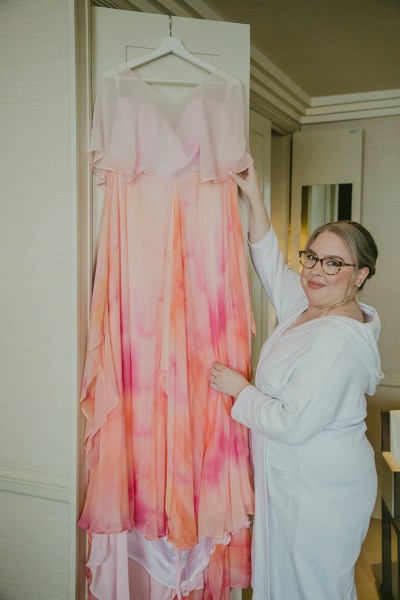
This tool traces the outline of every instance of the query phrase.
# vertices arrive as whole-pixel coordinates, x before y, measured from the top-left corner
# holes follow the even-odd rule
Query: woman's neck
[[[317,318],[324,316],[345,316],[363,322],[363,315],[360,307],[356,299],[354,298],[344,304],[340,305],[329,306],[323,307],[309,305],[309,306],[306,312],[309,320]]]

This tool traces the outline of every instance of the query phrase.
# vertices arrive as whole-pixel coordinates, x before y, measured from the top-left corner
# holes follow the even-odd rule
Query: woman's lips
[[[319,289],[325,287],[324,285],[313,281],[308,281],[307,285],[313,289]]]

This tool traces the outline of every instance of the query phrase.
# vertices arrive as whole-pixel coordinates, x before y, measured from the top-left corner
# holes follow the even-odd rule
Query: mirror
[[[298,251],[304,248],[309,236],[315,228],[329,221],[348,219],[360,221],[361,215],[362,140],[362,129],[345,130],[341,129],[332,130],[309,130],[297,132],[293,135],[291,209],[289,252],[289,261],[296,270],[298,266]]]
[[[352,183],[340,183],[337,184],[302,186],[301,203],[301,223],[300,244],[301,248],[304,248],[308,239],[313,231],[321,225],[330,221],[334,221],[347,219],[352,220]]]

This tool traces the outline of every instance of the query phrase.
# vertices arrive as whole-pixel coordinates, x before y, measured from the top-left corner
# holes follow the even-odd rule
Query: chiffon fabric
[[[253,325],[246,258],[238,204],[238,189],[229,176],[229,171],[241,172],[253,162],[248,152],[242,89],[237,79],[220,71],[212,73],[180,102],[170,102],[123,65],[104,74],[95,103],[90,159],[94,171],[99,173],[106,192],[92,301],[87,354],[80,405],[86,418],[85,443],[88,493],[78,525],[92,533],[88,573],[92,598],[108,600],[142,597],[130,580],[128,557],[143,567],[155,581],[149,598],[180,597],[201,588],[205,598],[228,598],[230,587],[248,587],[250,574],[249,515],[253,513],[253,496],[247,428],[229,418],[233,400],[210,389],[207,374],[216,359],[251,377],[250,346]]]

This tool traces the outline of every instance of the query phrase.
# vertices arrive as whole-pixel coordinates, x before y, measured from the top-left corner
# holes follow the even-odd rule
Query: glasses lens
[[[311,268],[316,264],[317,258],[311,253],[304,251],[300,251],[299,253],[300,261],[301,265],[302,265],[307,268]]]
[[[322,261],[322,267],[325,273],[330,275],[334,275],[337,274],[343,264],[334,259],[328,258],[324,258]]]
[[[322,259],[321,263],[322,269],[326,274],[330,275],[334,275],[338,273],[343,264],[342,262],[336,259],[327,257],[327,258]],[[300,251],[299,256],[301,265],[309,269],[313,268],[317,263],[320,259],[311,252],[307,251]]]

